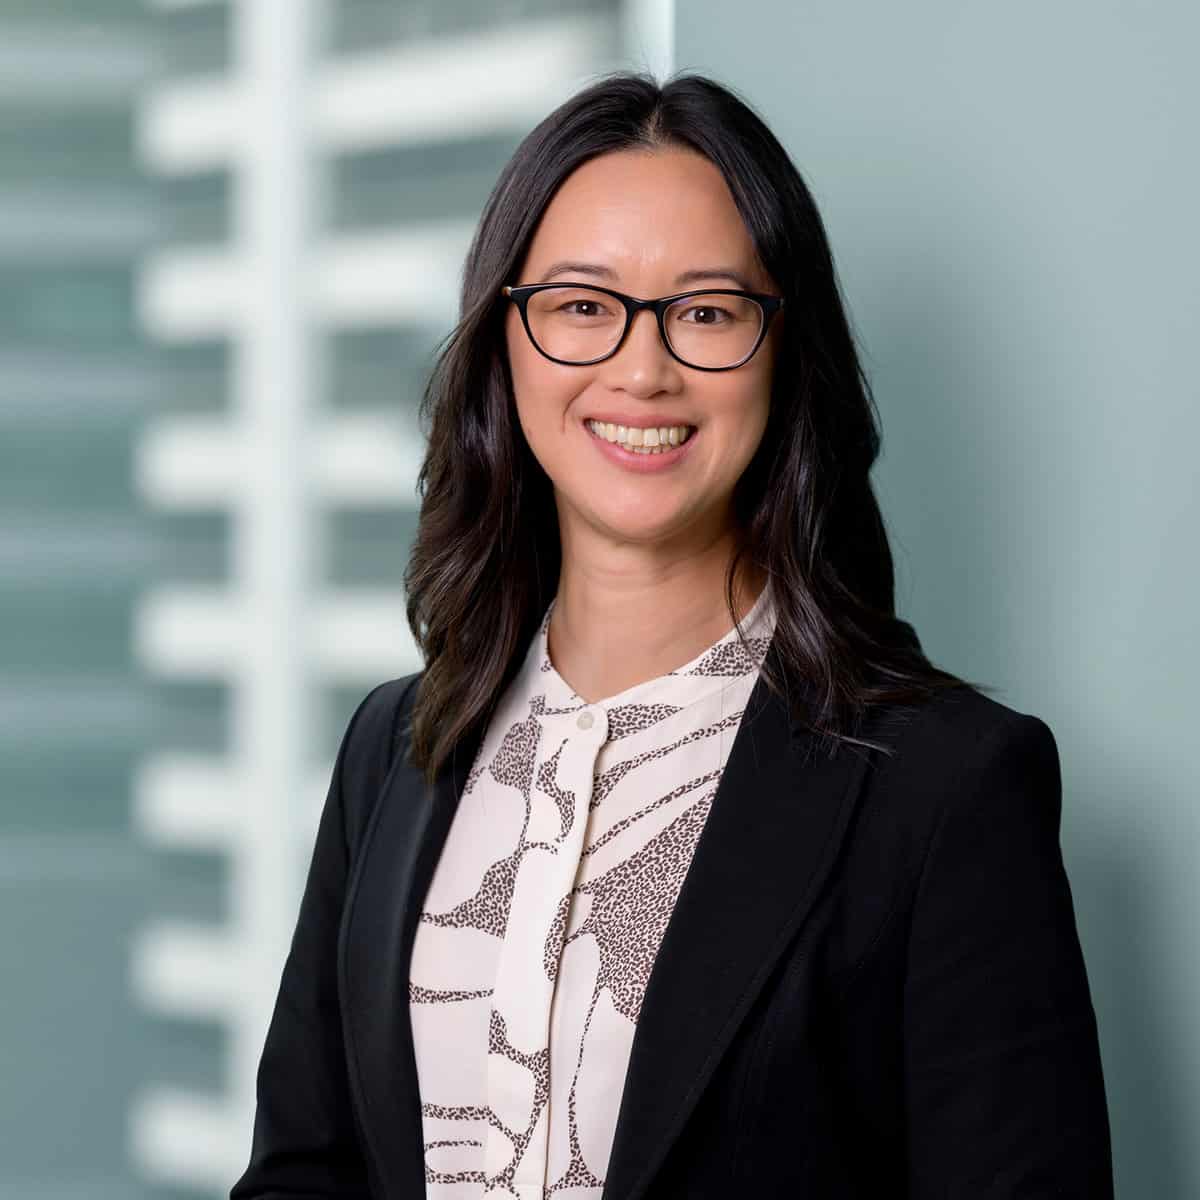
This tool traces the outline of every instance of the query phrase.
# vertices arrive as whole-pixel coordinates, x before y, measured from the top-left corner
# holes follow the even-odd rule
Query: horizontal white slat
[[[160,417],[147,425],[135,448],[134,476],[139,495],[160,511],[232,507],[244,488],[248,476],[250,452],[236,425],[221,416]],[[317,422],[311,441],[313,460],[308,467],[314,492],[325,503],[350,506],[407,505],[416,504],[416,481],[424,450],[419,433],[404,429],[397,418],[378,413],[359,413],[323,417]]]
[[[611,18],[572,15],[396,45],[377,51],[331,61],[319,84],[314,115],[315,130],[320,144],[342,150],[428,141],[511,130],[523,133],[570,94],[611,52],[614,33]]]
[[[227,1193],[231,1181],[239,1177],[249,1160],[250,1138],[248,1123],[228,1103],[173,1088],[158,1086],[142,1091],[131,1098],[128,1119],[129,1153],[141,1176],[153,1182],[220,1195]]]
[[[225,417],[194,414],[155,418],[145,423],[135,446],[133,471],[135,487],[140,495],[155,508],[170,510],[223,507],[237,496],[246,479],[248,450],[233,424]]]
[[[141,838],[163,848],[194,850],[226,850],[237,845],[244,832],[243,816],[250,801],[250,790],[243,776],[231,762],[210,755],[164,752],[148,756],[138,765],[133,786],[133,826]],[[311,844],[330,783],[331,763],[315,765],[306,781],[298,809],[301,830],[297,841],[307,851]],[[4,845],[0,840],[0,857]]]
[[[252,637],[240,598],[231,590],[214,587],[164,585],[145,589],[135,607],[133,629],[134,654],[145,669],[158,676],[172,678],[234,678],[245,659],[241,646]]]
[[[317,493],[330,503],[363,507],[380,504],[417,505],[416,481],[425,451],[419,432],[405,429],[396,418],[373,412],[336,417],[324,422],[314,437],[315,453],[314,482]]]
[[[162,174],[182,174],[227,168],[232,165],[240,135],[239,124],[246,107],[243,88],[221,76],[178,79],[146,89],[137,113],[136,135],[141,159],[149,168]]]
[[[608,17],[568,16],[525,22],[504,28],[424,39],[331,59],[319,71],[313,92],[311,119],[316,142],[326,151],[341,151],[505,132],[522,133],[612,57],[614,30]],[[170,81],[148,89],[138,113],[137,137],[141,155],[150,168],[163,173],[186,173],[230,167],[241,154],[245,91],[237,78],[209,77]]]
[[[176,920],[162,920],[147,924],[136,932],[131,946],[130,967],[132,988],[140,1003],[148,1009],[177,1018],[220,1020],[232,1019],[238,1008],[239,980],[244,980],[238,947],[229,932]]]
[[[244,648],[255,635],[236,592],[214,588],[164,586],[146,589],[135,611],[133,647],[140,662],[153,675],[180,678],[236,678],[247,660]],[[328,593],[314,602],[308,652],[323,676],[339,684],[361,686],[418,670],[421,663],[406,620],[402,588],[359,588]]]
[[[446,221],[371,233],[344,235],[317,246],[313,269],[314,304],[323,322],[336,326],[396,323],[443,328],[449,325],[458,308],[461,270],[474,230],[470,222]]]
[[[165,341],[201,340],[227,336],[238,327],[237,306],[242,303],[249,290],[246,265],[231,249],[195,247],[175,249],[148,256],[140,265],[137,274],[137,300],[142,322],[149,333]]]
[[[401,589],[363,589],[337,593],[319,606],[311,651],[322,673],[345,683],[363,686],[419,670],[422,664],[407,623],[404,596]]]
[[[213,756],[172,752],[162,752],[146,756],[138,765],[134,779],[132,803],[134,827],[142,837],[164,847],[194,849],[224,849],[234,844],[242,829],[241,816],[249,799],[244,779],[229,762]]]
[[[473,230],[468,222],[446,221],[379,233],[348,235],[331,239],[315,248],[309,276],[310,301],[315,318],[330,326],[394,323],[442,328],[450,322],[457,308],[459,276]],[[234,249],[211,247],[167,250],[146,258],[138,274],[138,304],[142,322],[150,334],[166,342],[210,339],[235,335],[240,329],[252,279],[252,265]]]

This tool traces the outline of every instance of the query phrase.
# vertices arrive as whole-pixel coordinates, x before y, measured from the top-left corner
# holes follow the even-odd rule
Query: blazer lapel
[[[807,756],[813,739],[790,724],[786,708],[760,678],[753,690],[649,978],[634,1038],[603,1193],[605,1200],[639,1200],[666,1155],[782,951],[808,914],[835,858],[857,795],[867,759],[841,748],[835,758]]]
[[[383,1197],[425,1195],[424,1140],[416,1063],[408,999],[408,976],[419,913],[452,822],[453,814],[482,737],[482,731],[456,747],[453,758],[430,788],[418,771],[402,761],[395,764],[385,783],[358,859],[360,865],[350,886],[343,918],[340,952],[343,1022],[349,1072],[364,1118],[364,1133]]]

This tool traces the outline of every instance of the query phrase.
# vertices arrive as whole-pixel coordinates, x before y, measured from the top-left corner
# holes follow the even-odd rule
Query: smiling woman
[[[871,704],[916,702],[960,681],[927,661],[912,630],[894,614],[891,555],[867,474],[880,446],[873,406],[849,331],[820,217],[794,165],[758,117],[729,91],[697,76],[678,79],[661,90],[642,76],[611,76],[568,102],[530,134],[504,170],[485,209],[465,267],[461,317],[430,383],[423,411],[430,428],[420,529],[407,574],[409,621],[427,660],[413,717],[413,759],[432,781],[453,746],[485,722],[553,597],[556,601],[548,632],[555,665],[582,698],[600,698],[675,667],[734,627],[770,578],[778,655],[813,683],[814,699],[794,715],[830,744],[860,740],[858,726]],[[762,674],[774,693],[786,692],[784,675],[768,660]]]
[[[260,1071],[252,1159],[233,1200],[289,1195],[594,1200],[806,1195],[828,1200],[1111,1197],[1109,1133],[1095,1019],[1058,840],[1062,778],[1051,730],[932,664],[894,606],[891,550],[869,477],[881,440],[818,212],[790,157],[746,103],[710,79],[603,77],[550,115],[522,142],[491,194],[464,266],[461,315],[428,385],[419,531],[406,572],[409,621],[426,667],[372,689],[353,716],[340,749]]]

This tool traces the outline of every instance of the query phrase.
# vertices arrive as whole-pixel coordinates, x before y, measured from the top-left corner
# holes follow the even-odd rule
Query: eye
[[[693,320],[686,323],[711,326],[723,324],[733,319],[732,314],[725,308],[711,304],[691,306],[681,314],[680,319],[685,320],[688,313],[702,314]]]
[[[558,306],[557,311],[585,317],[598,315],[602,315],[607,311],[601,303],[594,299],[583,298],[570,300]],[[590,311],[582,311],[576,306],[582,306]],[[573,309],[576,311],[568,311]]]

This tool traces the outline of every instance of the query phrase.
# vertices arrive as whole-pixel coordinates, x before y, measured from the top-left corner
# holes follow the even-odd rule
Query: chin
[[[663,514],[657,519],[647,519],[645,512],[637,513],[593,513],[591,521],[592,525],[615,540],[632,543],[655,544],[663,541],[679,532],[678,514]]]

